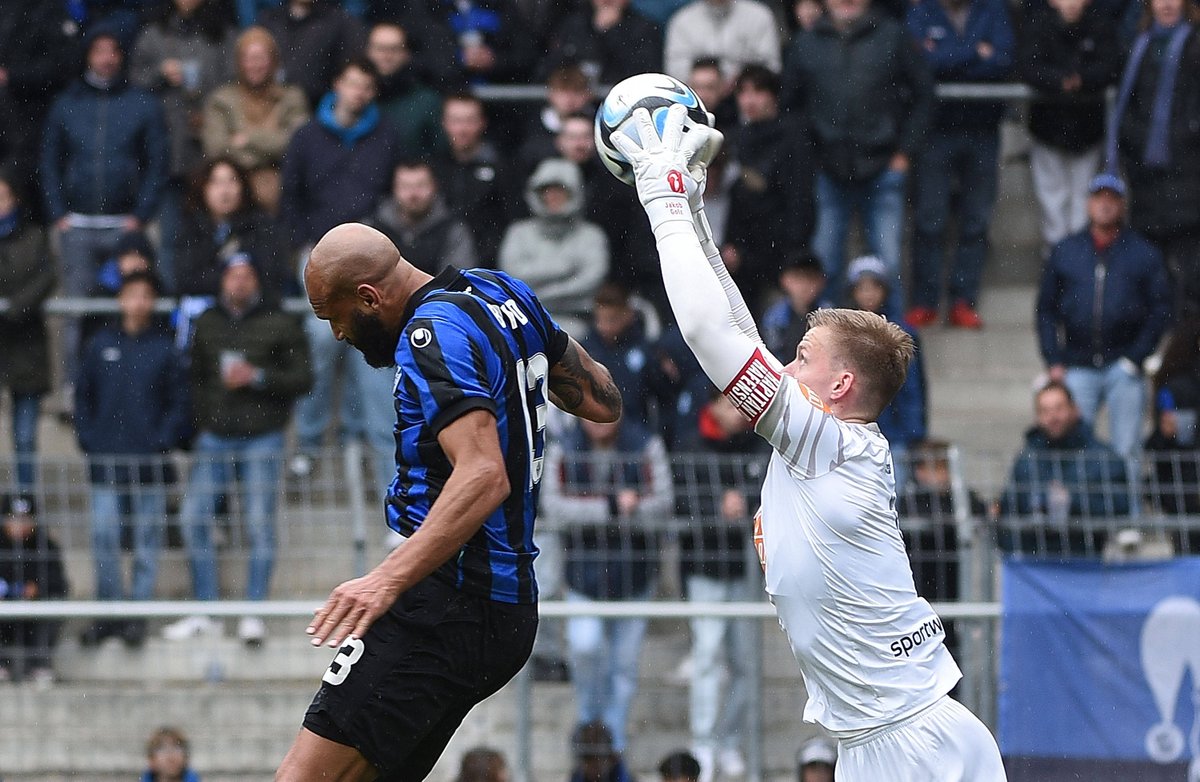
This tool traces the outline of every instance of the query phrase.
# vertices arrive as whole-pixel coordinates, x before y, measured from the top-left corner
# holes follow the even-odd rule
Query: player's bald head
[[[305,283],[311,290],[313,282],[320,282],[328,296],[353,292],[361,284],[378,284],[390,275],[411,269],[390,239],[378,230],[359,223],[348,223],[337,226],[326,233],[313,248],[305,272]]]

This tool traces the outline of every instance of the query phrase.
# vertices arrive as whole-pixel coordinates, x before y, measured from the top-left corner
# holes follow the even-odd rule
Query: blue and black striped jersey
[[[386,506],[388,526],[407,537],[420,527],[449,476],[452,468],[436,438],[441,430],[469,410],[483,409],[495,414],[511,492],[454,559],[437,571],[464,591],[507,603],[534,603],[538,594],[532,566],[537,551],[532,539],[543,463],[548,371],[563,355],[569,340],[525,284],[503,273],[479,269],[461,271],[449,267],[411,296],[395,357],[397,366],[395,387],[397,475],[389,488]]]

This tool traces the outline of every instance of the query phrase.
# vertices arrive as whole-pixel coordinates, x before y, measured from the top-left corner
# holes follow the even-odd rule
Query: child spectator
[[[141,777],[141,782],[200,782],[200,776],[189,768],[189,744],[182,731],[171,727],[162,727],[153,733],[147,743],[147,769]]]
[[[37,509],[34,497],[29,494],[7,494],[0,499],[0,599],[15,600],[39,600],[64,598],[68,591],[60,547],[36,521]],[[23,676],[38,684],[50,684],[54,679],[51,656],[56,643],[60,624],[57,620],[33,619],[0,621],[0,681],[19,679]]]
[[[485,747],[478,747],[468,751],[463,755],[458,776],[454,782],[509,782],[511,776],[503,754],[497,750]]]
[[[825,297],[826,279],[820,260],[809,252],[797,251],[785,256],[782,269],[779,273],[778,283],[783,296],[765,311],[760,323],[761,333],[767,347],[778,358],[785,361],[794,356],[798,345],[807,330],[807,317],[810,312],[822,307],[832,306]]]
[[[700,775],[700,766],[696,758],[686,751],[681,750],[671,753],[660,762],[658,769],[662,782],[698,782]]]

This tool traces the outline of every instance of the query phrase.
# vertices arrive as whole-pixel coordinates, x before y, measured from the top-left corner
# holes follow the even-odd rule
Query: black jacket
[[[60,547],[39,524],[30,537],[20,540],[10,538],[4,529],[0,526],[0,581],[3,591],[0,599],[23,599],[21,595],[26,584],[33,583],[37,585],[39,594],[37,599],[63,598],[67,596],[68,588]]]
[[[798,251],[807,247],[813,227],[813,164],[810,144],[801,127],[789,117],[778,118],[742,125],[731,132],[730,156],[740,167],[740,175],[732,188],[730,211],[725,241],[734,245],[741,255],[741,264],[733,276],[749,301],[756,301],[758,292],[775,284],[783,257],[790,251]]]
[[[279,46],[286,82],[301,87],[308,98],[311,108],[315,108],[322,95],[329,90],[337,71],[346,60],[361,53],[365,46],[366,34],[361,22],[328,0],[316,0],[310,13],[302,19],[293,19],[286,3],[262,10],[257,21],[270,32]]]
[[[195,425],[198,430],[207,430],[221,436],[253,436],[282,430],[290,419],[293,400],[308,391],[312,383],[308,344],[303,328],[296,318],[265,305],[257,305],[237,320],[222,306],[211,307],[196,320],[190,357],[191,389]],[[225,388],[220,376],[221,354],[235,351],[252,365],[263,370],[262,382],[234,390]]]
[[[223,261],[234,253],[244,252],[250,255],[259,273],[260,284],[266,297],[276,300],[283,296],[297,294],[299,289],[295,274],[290,264],[285,242],[274,222],[262,212],[247,211],[232,215],[226,230],[219,230],[206,214],[189,214],[185,216],[176,239],[177,294],[198,296],[215,296],[218,292]]]
[[[1026,27],[1018,57],[1018,62],[1022,78],[1039,92],[1040,98],[1031,104],[1029,126],[1031,134],[1041,143],[1068,152],[1081,152],[1101,142],[1105,133],[1106,111],[1103,91],[1115,82],[1118,76],[1122,57],[1113,25],[1096,8],[1088,7],[1080,21],[1072,25],[1065,24],[1057,12],[1045,8],[1037,12]],[[1062,80],[1073,75],[1079,75],[1083,86],[1075,93],[1063,93]]]
[[[934,104],[934,84],[930,69],[905,28],[894,19],[869,11],[843,35],[825,17],[812,30],[797,34],[785,56],[781,107],[808,121],[818,167],[829,176],[840,181],[867,181],[883,171],[895,152],[916,153],[929,126]]]
[[[521,178],[512,171],[493,146],[486,142],[470,161],[460,162],[448,153],[435,158],[432,163],[440,191],[448,207],[467,223],[475,235],[481,265],[495,268],[500,241],[520,202],[519,188],[524,182],[514,182],[512,177]]]
[[[1200,124],[1200,29],[1195,29],[1185,45],[1176,80],[1170,122],[1168,147],[1171,161],[1164,167],[1151,166],[1142,162],[1150,127],[1150,121],[1165,45],[1152,43],[1142,61],[1129,103],[1120,123],[1120,154],[1128,174],[1133,201],[1130,215],[1133,226],[1152,239],[1159,242],[1200,230]]]
[[[40,227],[24,224],[7,237],[0,237],[0,293],[9,300],[9,310],[0,313],[0,386],[20,394],[41,394],[50,389],[49,350],[45,320],[40,308],[55,286],[55,274],[45,233]]]
[[[598,70],[596,76],[601,84],[614,84],[628,77],[646,71],[649,65],[662,63],[663,32],[660,26],[628,6],[619,23],[604,31],[597,30],[593,23],[593,12],[590,5],[569,15],[550,37],[547,55],[543,58],[540,76],[543,81],[553,68],[564,63],[580,63],[594,65]]]

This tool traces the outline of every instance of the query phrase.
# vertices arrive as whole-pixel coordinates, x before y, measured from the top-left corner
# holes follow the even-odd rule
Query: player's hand
[[[724,141],[724,135],[714,127],[704,127],[697,125],[690,125],[681,142],[681,149],[688,161],[688,171],[697,184],[695,191],[689,194],[689,204],[694,216],[703,209],[703,196],[707,187],[707,168],[719,151]],[[710,126],[715,125],[715,116],[708,112]]]
[[[336,648],[351,636],[361,638],[376,619],[383,615],[398,597],[399,592],[390,582],[373,571],[365,576],[344,582],[334,589],[322,607],[316,611],[312,622],[306,629],[306,633],[312,637],[311,644],[318,647],[325,641],[330,648]]]

